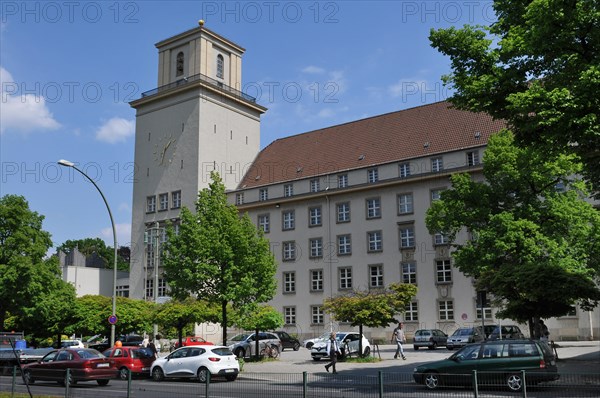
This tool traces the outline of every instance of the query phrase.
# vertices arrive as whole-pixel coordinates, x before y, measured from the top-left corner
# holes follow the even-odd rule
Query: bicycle
[[[279,355],[279,348],[275,345],[270,344],[266,343],[264,348],[260,351],[260,357],[277,358]]]

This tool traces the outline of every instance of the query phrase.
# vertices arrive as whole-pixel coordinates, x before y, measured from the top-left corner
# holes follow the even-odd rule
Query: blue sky
[[[0,4],[0,152],[1,174],[0,196],[11,194],[23,195],[29,202],[30,208],[45,216],[44,229],[50,232],[55,246],[69,239],[100,237],[112,246],[112,230],[104,204],[93,186],[71,170],[59,167],[56,163],[60,158],[73,161],[96,181],[106,196],[117,224],[119,246],[130,243],[131,206],[135,113],[128,103],[157,85],[157,53],[154,43],[197,26],[198,19],[204,19],[206,27],[246,48],[242,76],[245,91],[269,109],[261,119],[261,147],[276,139],[337,124],[446,99],[450,93],[442,86],[440,77],[449,71],[449,61],[430,46],[428,39],[430,29],[468,24],[490,24],[494,18],[491,1],[254,1],[244,2],[204,1],[40,2],[5,1]]]

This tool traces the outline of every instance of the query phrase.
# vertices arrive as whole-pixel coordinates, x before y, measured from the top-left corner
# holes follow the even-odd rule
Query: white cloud
[[[135,125],[134,121],[116,117],[114,117],[107,121],[97,130],[96,135],[97,140],[113,144],[126,141],[127,138],[134,135],[135,129]]]
[[[326,71],[324,69],[313,65],[311,65],[302,69],[303,74],[304,73],[315,74],[322,74]]]
[[[29,132],[33,130],[55,130],[62,126],[54,118],[52,114],[46,105],[45,98],[40,95],[34,94],[19,94],[19,84],[15,82],[11,74],[5,69],[0,66],[0,90],[2,111],[0,114],[0,132],[3,133],[7,130],[16,130],[22,132]]]
[[[121,224],[115,224],[115,228],[117,236],[117,246],[130,246],[131,240],[131,223],[123,223]],[[106,244],[112,247],[113,245],[113,234],[112,227],[108,227],[101,230],[101,234]]]

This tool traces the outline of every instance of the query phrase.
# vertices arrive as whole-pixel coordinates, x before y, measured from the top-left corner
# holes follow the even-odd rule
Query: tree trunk
[[[362,357],[363,355],[363,347],[362,342],[363,330],[363,326],[361,323],[359,326],[359,357]]]
[[[225,347],[227,340],[227,301],[223,300],[222,303],[222,337],[223,343],[222,343]]]
[[[255,330],[255,359],[258,360],[259,358],[259,330],[257,327]]]

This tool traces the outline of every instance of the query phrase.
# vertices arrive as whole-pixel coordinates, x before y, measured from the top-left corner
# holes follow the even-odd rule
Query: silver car
[[[434,349],[440,346],[445,347],[447,340],[448,336],[442,331],[438,329],[420,329],[415,332],[413,340],[413,346],[416,351],[421,347],[426,347],[429,349]]]
[[[228,346],[231,350],[238,358],[242,358],[255,355],[256,341],[256,333],[247,333],[245,334],[238,334],[231,338],[227,343]],[[259,342],[259,353],[267,344],[281,352],[282,350],[282,342],[276,334],[269,332],[258,332]]]

